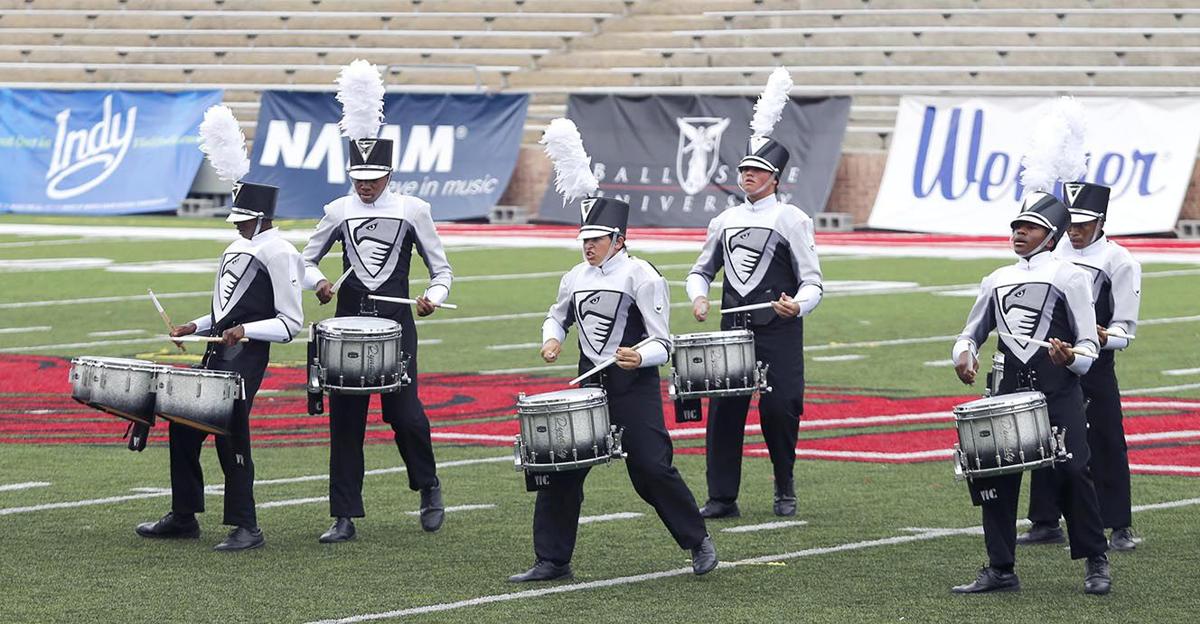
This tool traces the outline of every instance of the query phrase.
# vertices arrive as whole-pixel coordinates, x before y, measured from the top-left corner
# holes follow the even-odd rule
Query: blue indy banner
[[[390,183],[392,191],[420,197],[430,203],[435,220],[453,220],[485,217],[506,189],[517,160],[528,103],[528,94],[410,94],[390,93],[385,96],[384,123],[377,137],[394,141],[393,172]],[[322,216],[324,204],[351,191],[347,173],[347,141],[338,127],[342,110],[333,93],[266,91],[262,97],[248,181],[280,186],[277,215],[302,219]]]
[[[174,210],[186,196],[201,163],[198,128],[206,109],[222,100],[221,90],[154,92],[103,90],[71,91],[0,89],[0,184],[0,212],[80,214],[120,214]]]

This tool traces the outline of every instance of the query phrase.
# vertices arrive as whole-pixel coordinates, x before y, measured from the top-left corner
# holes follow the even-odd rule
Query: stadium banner
[[[222,101],[221,90],[204,90],[169,92],[100,90],[72,91],[0,89],[0,212],[92,214],[125,214],[176,209],[188,193],[202,160],[197,129],[207,108]]]
[[[600,185],[598,195],[618,198],[631,204],[630,225],[703,227],[719,212],[743,201],[737,182],[737,165],[746,152],[755,96],[657,95],[646,96],[573,94],[568,101],[568,116],[578,126]],[[851,104],[847,97],[809,99],[793,98],[771,136],[790,150],[790,160],[781,177],[780,197],[811,214],[823,210],[832,187]],[[551,180],[539,209],[539,219],[575,223],[579,222],[578,206],[564,205]]]
[[[507,187],[517,161],[528,104],[528,94],[410,94],[388,93],[384,101],[385,123],[377,137],[394,141],[391,190],[419,197],[430,203],[436,221],[486,217]],[[320,217],[325,204],[349,192],[347,141],[338,126],[342,109],[332,92],[265,91],[262,95],[248,181],[280,186],[277,214],[287,217]]]
[[[902,97],[882,182],[867,224],[872,228],[961,235],[1002,235],[1010,232],[1010,219],[1017,213],[1024,188],[1020,185],[1020,158],[1030,143],[1032,130],[1054,104],[1054,98],[972,98]],[[1174,229],[1191,177],[1200,140],[1200,98],[1077,98],[1086,113],[1088,170],[1083,180],[1113,187],[1105,232],[1124,235],[1168,232]],[[1055,193],[1062,197],[1060,184]]]

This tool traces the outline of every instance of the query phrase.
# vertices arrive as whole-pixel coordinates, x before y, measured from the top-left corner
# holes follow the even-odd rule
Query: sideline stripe
[[[1200,467],[1193,466],[1158,465],[1144,464],[1130,464],[1131,470],[1136,470],[1185,474],[1189,475],[1200,474]]]
[[[755,532],[765,530],[770,530],[808,525],[808,521],[776,521],[761,524],[737,526],[721,529],[722,533],[738,533]]]
[[[44,482],[36,481],[34,482],[28,482],[0,485],[0,492],[7,491],[15,491],[40,487],[46,487],[52,484],[49,482]]]
[[[444,508],[444,512],[470,511],[473,510],[494,509],[498,506],[495,504],[464,504],[466,505],[449,506]],[[421,511],[407,511],[406,514],[412,516],[419,516]]]
[[[693,574],[692,568],[688,567],[664,571],[577,583],[573,583],[515,592],[491,595],[448,603],[436,604],[377,613],[314,621],[307,624],[345,624],[436,613],[489,604],[585,590],[620,586],[660,579]],[[981,527],[935,529],[915,534],[855,542],[758,557],[720,564],[720,568],[732,568],[793,559],[923,541],[953,536],[978,534],[982,531]],[[1166,509],[1200,504],[1200,498],[1182,500],[1134,507],[1134,511],[1144,511],[1154,509]]]
[[[43,332],[52,330],[52,326],[32,326],[28,327],[0,328],[0,334],[32,333],[33,332]]]
[[[599,522],[637,518],[645,515],[637,512],[618,512],[616,513],[588,516],[581,516],[577,522],[581,525]]]
[[[495,351],[530,349],[540,348],[543,343],[532,342],[527,343],[502,344],[498,345],[489,345],[485,347],[488,350],[497,350]]]
[[[102,303],[111,303],[140,300],[150,301],[149,295],[127,295],[125,296],[114,296],[38,301],[33,301],[9,303],[0,303],[0,309],[18,309],[32,307],[42,307],[60,305],[68,305]],[[156,293],[158,299],[174,299],[198,297],[211,297],[213,291],[190,291],[192,292]]]
[[[1130,390],[1124,390],[1120,392],[1121,396],[1135,396],[1168,392],[1176,392],[1200,388],[1200,383],[1189,384],[1148,388],[1142,388]]]
[[[1188,369],[1176,369],[1166,370],[1162,371],[1162,374],[1170,376],[1182,376],[1189,375],[1200,374],[1200,368],[1192,368]]]
[[[125,330],[97,331],[88,333],[88,337],[108,337],[128,335],[140,335],[148,333],[145,329],[127,329]]]

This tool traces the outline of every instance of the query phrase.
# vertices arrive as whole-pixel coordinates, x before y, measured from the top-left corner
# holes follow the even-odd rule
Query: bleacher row
[[[1200,93],[1200,7],[1192,0],[576,0],[265,0],[249,3],[230,0],[4,0],[0,2],[0,83],[16,87],[177,89],[183,87],[222,87],[252,136],[261,89],[328,90],[341,65],[362,57],[386,69],[390,89],[432,91],[508,90],[533,93],[525,141],[535,142],[547,120],[564,113],[567,93],[604,91],[649,92],[756,93],[773,67],[788,65],[797,83],[796,95],[848,94],[854,97],[845,151],[885,150],[900,96],[905,94],[1076,95],[1175,95]]]

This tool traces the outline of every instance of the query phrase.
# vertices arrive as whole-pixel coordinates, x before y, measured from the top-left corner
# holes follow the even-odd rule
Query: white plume
[[[385,89],[381,75],[377,67],[362,59],[357,59],[341,69],[336,81],[338,88],[336,99],[342,104],[343,114],[339,127],[344,135],[353,140],[375,137],[383,121],[383,101]]]
[[[1034,130],[1030,146],[1022,158],[1021,182],[1026,194],[1036,191],[1052,192],[1057,181],[1076,181],[1087,172],[1087,156],[1084,144],[1086,137],[1086,122],[1083,107],[1072,97],[1063,97],[1056,101],[1050,112],[1038,122]]]
[[[766,86],[755,105],[753,118],[750,125],[754,136],[769,136],[777,123],[781,118],[784,109],[789,100],[789,93],[794,84],[789,72],[785,67],[779,67],[773,71],[769,78]]]
[[[230,182],[237,182],[249,172],[250,163],[246,150],[246,138],[231,110],[226,105],[215,105],[207,109],[199,129],[201,141],[199,149],[205,153],[220,179]]]
[[[539,143],[545,145],[545,151],[553,163],[556,174],[555,186],[566,202],[591,195],[598,189],[598,181],[591,170],[591,161],[583,145],[581,136],[574,122],[565,118],[555,118],[547,127]]]

